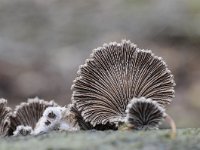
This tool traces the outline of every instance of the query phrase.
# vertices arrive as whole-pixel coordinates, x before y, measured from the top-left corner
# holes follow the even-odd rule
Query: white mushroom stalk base
[[[171,131],[170,135],[171,139],[177,138],[176,137],[177,131],[176,130],[176,126],[175,122],[170,115],[166,114],[165,117],[165,121],[170,125],[171,129]]]

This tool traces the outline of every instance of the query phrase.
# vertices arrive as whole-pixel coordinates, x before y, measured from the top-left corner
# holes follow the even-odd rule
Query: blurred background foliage
[[[47,0],[0,0],[0,96],[8,99],[9,105],[13,106],[22,101],[26,101],[28,98],[37,96],[46,100],[54,99],[60,104],[69,104],[72,92],[70,89],[72,82],[76,76],[79,65],[84,63],[93,49],[101,45],[106,42],[115,41],[119,42],[124,38],[129,39],[143,49],[151,49],[155,54],[164,58],[175,77],[176,83],[176,97],[170,106],[168,111],[176,121],[178,127],[200,127],[200,122],[199,118],[200,110],[200,21],[200,0]]]

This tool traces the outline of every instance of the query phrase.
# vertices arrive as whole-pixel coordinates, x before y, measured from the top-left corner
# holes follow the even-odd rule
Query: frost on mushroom
[[[33,129],[35,128],[36,124],[43,114],[44,110],[48,107],[53,106],[57,106],[57,104],[53,101],[47,102],[49,101],[45,101],[36,97],[37,98],[32,99],[28,99],[28,102],[24,103],[22,103],[16,107],[13,113],[10,117],[10,124],[9,129],[7,134],[9,135],[13,135],[13,133],[17,128],[19,126],[29,126]]]
[[[159,104],[160,107],[164,108],[171,103],[174,96],[174,89],[175,83],[173,77],[166,64],[161,57],[157,57],[149,50],[142,50],[136,47],[137,46],[129,41],[124,40],[120,43],[113,42],[105,45],[94,50],[89,59],[87,59],[84,65],[80,66],[77,77],[74,81],[72,88],[73,92],[72,99],[73,103],[76,104],[77,109],[81,114],[85,122],[90,122],[92,126],[102,125],[115,123],[117,127],[120,122],[124,122],[126,116],[126,112],[127,106],[131,100],[135,97],[144,97],[147,99],[149,98],[153,101]]]
[[[7,100],[1,98],[0,101],[0,137],[3,136],[5,136],[8,130],[10,122],[9,117],[11,114],[11,108],[9,107],[7,107]]]
[[[165,110],[155,101],[150,100],[152,99],[147,99],[143,97],[141,98],[133,98],[128,105],[126,111],[127,115],[125,120],[127,124],[130,128],[133,128],[138,130],[145,129],[156,129],[164,118],[165,116]]]

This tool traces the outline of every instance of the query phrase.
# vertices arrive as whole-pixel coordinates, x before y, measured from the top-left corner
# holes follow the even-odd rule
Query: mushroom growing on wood
[[[121,43],[112,42],[96,49],[94,49],[89,59],[87,59],[84,65],[81,65],[77,73],[78,74],[72,85],[73,94],[72,99],[73,103],[85,122],[89,122],[94,127],[98,125],[113,124],[117,127],[125,123],[143,129],[146,124],[145,119],[149,116],[143,116],[142,120],[139,124],[138,121],[136,113],[141,113],[144,115],[149,115],[148,112],[157,111],[153,119],[154,123],[148,122],[151,128],[156,128],[161,120],[165,117],[164,113],[166,108],[171,102],[174,97],[174,90],[175,82],[171,72],[161,57],[157,57],[149,50],[143,50],[136,47],[136,45],[124,39]],[[147,111],[145,107],[151,109]],[[141,107],[142,110],[136,107]],[[132,111],[138,111],[133,113]]]
[[[22,126],[16,131],[22,131],[28,129],[30,129],[26,127],[30,127],[33,129],[34,129],[37,123],[42,116],[46,108],[53,106],[59,106],[53,101],[49,101],[51,102],[45,101],[43,100],[36,97],[37,98],[32,99],[28,99],[28,102],[24,102],[16,106],[14,111],[10,117],[10,124],[9,129],[7,133],[8,136],[13,135],[18,126]],[[16,135],[19,133],[15,133]]]

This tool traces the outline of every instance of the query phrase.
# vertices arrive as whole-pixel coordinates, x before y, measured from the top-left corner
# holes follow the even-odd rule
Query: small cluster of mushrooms
[[[175,134],[176,130],[175,124],[171,118],[166,112],[166,108],[171,102],[174,97],[174,90],[175,82],[173,76],[162,58],[156,56],[149,50],[143,50],[136,47],[136,45],[127,40],[122,40],[121,43],[112,42],[96,49],[95,48],[89,58],[85,62],[85,64],[80,66],[76,78],[73,82],[72,89],[73,92],[70,105],[62,107],[53,101],[46,101],[38,98],[28,99],[28,101],[20,104],[13,110],[7,106],[7,100],[3,99],[0,99],[0,136],[37,135],[49,132],[55,130],[66,131],[89,130],[93,129],[100,130],[110,130],[127,129],[140,130],[157,129],[164,118],[169,122],[172,128],[173,134]]]

